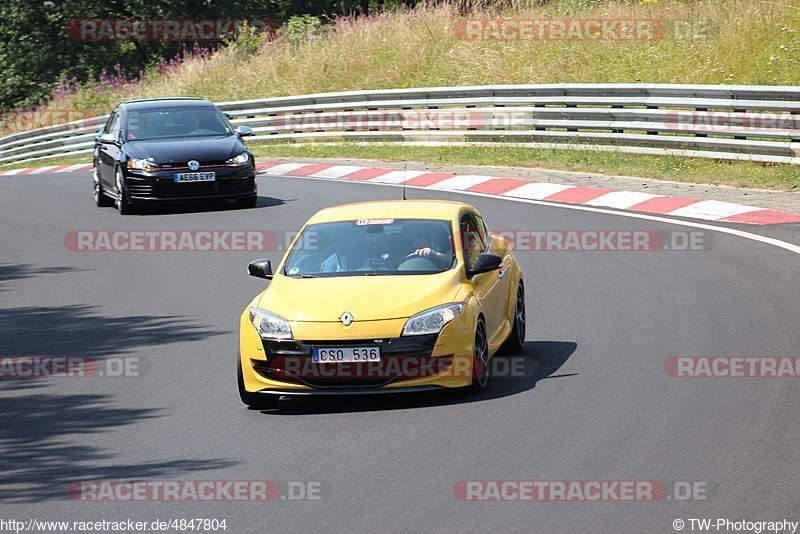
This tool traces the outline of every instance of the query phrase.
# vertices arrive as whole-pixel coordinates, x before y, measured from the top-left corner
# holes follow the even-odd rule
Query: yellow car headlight
[[[408,336],[438,333],[448,323],[457,317],[464,309],[464,303],[451,303],[426,310],[415,315],[408,319],[402,331],[402,336]]]
[[[276,339],[281,340],[294,338],[288,321],[282,317],[262,309],[253,307],[249,312],[249,317],[252,324],[262,338],[267,339]]]

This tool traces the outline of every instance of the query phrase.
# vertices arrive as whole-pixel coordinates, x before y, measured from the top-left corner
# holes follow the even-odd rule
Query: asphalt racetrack
[[[675,377],[669,364],[675,356],[800,356],[800,256],[784,248],[705,229],[703,249],[636,252],[517,251],[526,278],[528,322],[522,374],[494,377],[485,393],[475,396],[453,393],[335,399],[285,398],[276,411],[249,411],[238,399],[234,374],[239,314],[266,282],[245,275],[248,261],[264,256],[279,261],[282,251],[114,252],[70,250],[68,233],[83,230],[264,230],[276,237],[276,249],[318,208],[353,201],[400,198],[399,188],[259,175],[259,207],[245,210],[219,204],[163,205],[129,217],[93,205],[89,172],[0,177],[0,356],[74,356],[93,360],[106,375],[89,377],[3,378],[0,382],[0,519],[82,521],[192,518],[225,519],[228,533],[303,532],[675,532],[675,521],[702,518],[760,521],[800,520],[800,379],[789,377]],[[475,196],[408,189],[408,197],[466,200],[476,206],[493,230],[653,231],[664,235],[693,228],[633,218]],[[171,502],[135,499],[88,502],[68,490],[83,481],[273,481],[281,493],[270,500]],[[598,499],[530,501],[506,492],[504,503],[489,499],[489,485],[479,481],[653,481],[667,492],[653,501]],[[728,226],[800,244],[800,227]],[[136,371],[110,377],[110,363],[135,362]],[[472,480],[481,485],[466,503],[464,490]]]

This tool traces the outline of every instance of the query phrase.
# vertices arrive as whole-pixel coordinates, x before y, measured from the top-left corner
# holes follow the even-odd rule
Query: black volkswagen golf
[[[94,196],[96,204],[101,207],[115,205],[121,214],[130,213],[133,206],[143,202],[172,200],[234,199],[240,207],[254,207],[257,200],[254,159],[240,138],[253,133],[248,126],[232,127],[226,116],[211,102],[197,98],[175,98],[136,99],[123,103],[113,111],[104,127],[97,135],[93,159]]]

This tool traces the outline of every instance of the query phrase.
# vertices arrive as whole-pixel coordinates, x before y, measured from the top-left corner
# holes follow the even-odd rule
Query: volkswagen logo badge
[[[340,318],[340,320],[344,326],[348,326],[352,323],[354,319],[353,315],[349,312],[344,312]]]
[[[200,164],[197,160],[192,160],[188,162],[188,168],[193,171],[195,171],[199,169],[200,168]]]

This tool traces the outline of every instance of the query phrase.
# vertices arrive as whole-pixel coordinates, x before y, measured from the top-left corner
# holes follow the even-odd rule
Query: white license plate
[[[215,181],[215,172],[198,172],[194,173],[177,173],[173,176],[176,183],[191,182],[204,182]]]
[[[379,362],[381,358],[380,353],[380,347],[374,346],[368,347],[314,347],[312,350],[312,361],[315,363],[337,363],[360,362]]]

